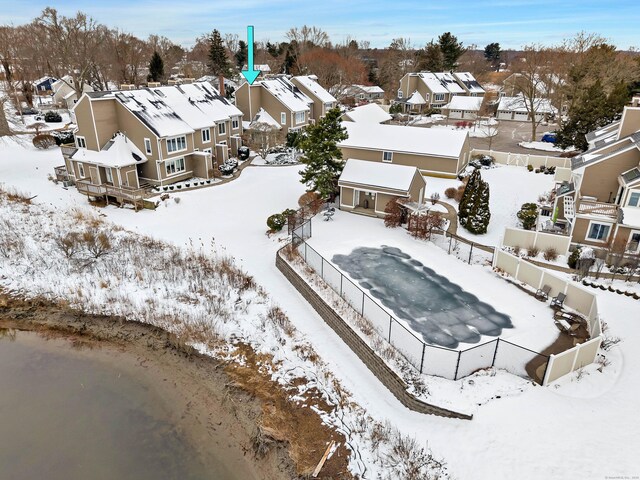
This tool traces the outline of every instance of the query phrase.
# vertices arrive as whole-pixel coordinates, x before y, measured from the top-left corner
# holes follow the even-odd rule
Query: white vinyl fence
[[[532,246],[543,252],[549,248],[553,248],[557,251],[559,255],[568,255],[569,249],[571,242],[571,237],[560,235],[529,230],[507,227],[503,236],[502,245],[509,247],[520,247],[528,250]]]
[[[542,166],[549,167],[571,168],[571,158],[558,157],[541,155],[517,153],[505,152],[490,150],[473,149],[471,152],[471,156],[479,154],[492,156],[498,164],[510,165],[526,167],[527,165],[531,165],[535,168],[538,168]]]

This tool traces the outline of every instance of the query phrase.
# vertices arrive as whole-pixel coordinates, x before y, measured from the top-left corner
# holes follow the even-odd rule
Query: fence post
[[[422,375],[423,370],[424,360],[426,348],[426,344],[423,342],[422,356],[421,359],[420,372]]]
[[[496,341],[496,346],[495,348],[493,357],[491,366],[493,367],[495,366],[495,362],[497,355],[498,348],[500,339],[499,337]]]
[[[307,263],[307,246],[306,242],[303,242],[305,248],[304,249],[304,255],[305,263]]]
[[[343,279],[344,275],[342,274],[340,274],[340,296],[343,297]]]
[[[474,244],[475,243],[471,242],[470,249],[470,251],[468,263],[471,264],[472,255]]]
[[[551,366],[553,362],[554,356],[552,353],[547,359],[547,365],[545,369],[541,383],[542,386],[545,386],[547,381],[547,375],[549,371],[549,367]]]
[[[450,236],[450,241],[448,250],[448,254],[450,254],[451,250],[452,239],[453,237],[451,233]],[[305,259],[306,261],[306,258]]]
[[[325,261],[323,257],[321,257],[321,277],[324,281],[323,269],[324,271],[324,261]]]
[[[362,293],[362,301],[361,314],[364,318],[364,313],[365,299],[365,295],[363,291]]]
[[[458,352],[458,356],[455,373],[454,376],[454,380],[457,380],[457,378],[459,367],[461,356],[462,351],[460,349]]]
[[[389,325],[389,338],[388,342],[391,343],[391,336],[392,322],[393,320],[391,315],[389,315],[389,320],[390,318]]]

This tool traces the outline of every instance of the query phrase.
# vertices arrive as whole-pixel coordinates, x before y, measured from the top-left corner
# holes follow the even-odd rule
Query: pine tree
[[[235,55],[235,59],[236,65],[238,69],[242,69],[244,64],[247,62],[248,54],[247,43],[241,40],[238,43],[238,50]],[[252,66],[248,66],[248,70],[252,68]]]
[[[164,77],[164,63],[162,58],[158,52],[154,51],[149,64],[149,68],[148,81],[155,82],[160,82]]]
[[[479,182],[477,190],[473,197],[474,201],[469,214],[465,227],[470,233],[477,234],[486,234],[491,217],[489,204],[490,194],[489,184],[479,176]]]
[[[431,41],[423,49],[418,52],[418,62],[417,69],[420,70],[435,72],[439,72],[443,70],[444,66],[444,57],[440,45]]]
[[[479,170],[475,169],[469,177],[459,204],[458,213],[459,222],[461,226],[465,226],[471,210],[474,201],[473,199],[478,187],[480,176]]]
[[[575,102],[568,114],[569,120],[562,125],[556,136],[556,145],[562,148],[568,148],[573,146],[584,151],[588,148],[588,143],[585,137],[587,133],[607,124],[612,120],[611,113],[611,109],[608,104],[608,100],[603,90],[599,80],[598,80],[585,91],[578,102]]]
[[[438,43],[443,56],[443,70],[454,70],[460,57],[466,50],[463,46],[462,42],[458,42],[457,37],[449,32],[446,32],[438,37]]]
[[[493,68],[498,68],[500,62],[501,56],[501,51],[500,44],[496,42],[487,45],[484,50],[484,56],[487,61],[491,64]]]
[[[216,75],[230,76],[230,64],[224,44],[219,31],[214,29],[209,38],[210,47],[209,48],[209,67],[212,74],[218,76]]]
[[[301,182],[309,187],[311,191],[315,191],[323,198],[334,198],[338,190],[337,183],[343,168],[342,153],[336,144],[348,138],[346,130],[340,123],[341,112],[337,107],[327,113],[317,124],[307,126],[304,136],[299,145],[303,153],[300,161],[306,166],[300,173],[302,177]]]

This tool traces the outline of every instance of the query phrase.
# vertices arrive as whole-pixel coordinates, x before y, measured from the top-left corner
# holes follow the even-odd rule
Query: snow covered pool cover
[[[398,249],[384,245],[380,248],[360,247],[355,249],[348,255],[334,255],[332,261],[359,283],[362,288],[367,290],[385,306],[393,311],[398,318],[405,320],[413,331],[422,336],[425,342],[449,348],[457,348],[460,343],[478,343],[482,335],[499,336],[504,328],[513,328],[510,317],[495,310],[492,306],[482,302],[476,297]]]

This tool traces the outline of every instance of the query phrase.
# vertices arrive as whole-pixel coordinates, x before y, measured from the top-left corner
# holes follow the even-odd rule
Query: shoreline
[[[171,410],[172,421],[204,463],[212,462],[213,458],[229,460],[229,465],[242,479],[288,479],[297,477],[300,466],[296,460],[296,450],[285,435],[270,428],[267,414],[275,408],[282,411],[280,403],[265,401],[258,392],[245,391],[246,383],[231,363],[200,354],[169,333],[151,325],[110,317],[89,315],[42,300],[22,300],[0,293],[0,328],[31,332],[44,339],[64,340],[71,348],[66,351],[75,356],[80,355],[124,370],[153,390]],[[290,412],[277,411],[278,415],[286,417]],[[305,408],[304,417],[314,413]],[[249,380],[256,382],[254,373]]]

